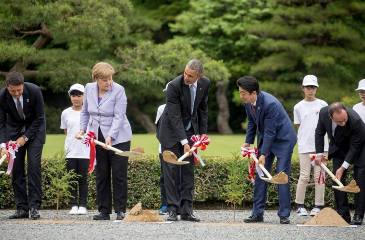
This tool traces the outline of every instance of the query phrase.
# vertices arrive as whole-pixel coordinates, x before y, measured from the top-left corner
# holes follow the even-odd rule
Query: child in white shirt
[[[318,81],[316,76],[312,75],[308,75],[304,77],[302,84],[302,89],[304,93],[304,99],[294,106],[294,123],[298,128],[298,148],[300,164],[300,175],[297,186],[295,202],[297,203],[297,213],[301,216],[307,216],[308,214],[305,208],[304,203],[306,188],[309,182],[312,165],[310,154],[315,152],[315,130],[317,125],[320,109],[328,105],[325,101],[316,98],[316,93],[318,86]],[[318,165],[314,165],[315,197],[315,205],[310,214],[312,216],[316,215],[324,205],[325,184],[320,183],[319,179],[321,171],[321,167]],[[328,140],[325,136],[325,152],[328,152]]]
[[[90,152],[89,148],[79,140],[75,138],[76,134],[80,132],[80,115],[83,103],[84,86],[80,84],[75,84],[70,87],[68,92],[71,100],[72,106],[64,110],[61,115],[61,124],[60,128],[64,130],[66,135],[65,144],[65,153],[67,170],[69,171],[73,170],[78,176],[77,180],[78,188],[76,183],[72,183],[71,194],[71,203],[72,207],[69,213],[73,215],[79,214],[82,215],[87,214],[87,208],[88,182],[87,178]]]
[[[356,111],[360,116],[364,123],[365,121],[365,79],[363,79],[359,81],[358,88],[356,90],[359,94],[359,95],[361,102],[353,106],[354,111]]]

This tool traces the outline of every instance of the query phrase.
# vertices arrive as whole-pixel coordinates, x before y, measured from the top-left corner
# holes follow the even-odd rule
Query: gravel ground
[[[69,216],[67,210],[62,210],[58,212],[54,210],[41,210],[41,220],[9,220],[8,217],[15,211],[11,210],[0,210],[0,239],[12,240],[13,239],[29,239],[46,240],[50,239],[61,240],[72,239],[85,240],[98,239],[140,239],[146,240],[169,239],[212,239],[216,240],[231,239],[244,239],[251,240],[278,239],[282,240],[291,239],[314,239],[318,240],[323,239],[353,239],[360,240],[365,239],[365,226],[361,226],[356,228],[322,227],[298,227],[297,224],[301,224],[310,218],[308,217],[299,217],[293,212],[290,218],[292,224],[288,225],[280,225],[275,211],[265,211],[264,223],[258,224],[246,224],[241,221],[251,213],[248,210],[236,212],[236,221],[233,221],[233,211],[225,210],[199,210],[195,213],[203,220],[199,223],[194,223],[182,221],[171,223],[135,223],[119,221],[119,222],[114,221],[116,214],[112,215],[110,221],[93,221],[91,216],[97,212],[91,210],[88,215],[82,216]]]

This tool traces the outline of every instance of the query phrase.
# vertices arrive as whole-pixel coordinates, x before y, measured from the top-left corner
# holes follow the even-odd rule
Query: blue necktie
[[[192,84],[190,87],[191,103],[191,113],[193,113],[194,108],[195,96],[196,92],[195,90],[195,86]]]

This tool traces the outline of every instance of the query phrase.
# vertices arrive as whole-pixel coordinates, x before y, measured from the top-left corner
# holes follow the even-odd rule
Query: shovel
[[[182,165],[189,164],[189,161],[183,161],[184,159],[190,155],[190,153],[194,152],[197,148],[198,147],[192,147],[191,149],[179,158],[172,152],[167,150],[163,152],[163,160],[169,163],[176,165]]]
[[[328,169],[326,165],[321,162],[320,166],[325,170],[325,171],[332,179],[338,186],[332,186],[332,188],[333,188],[340,191],[352,193],[356,193],[360,192],[360,189],[355,180],[351,180],[351,181],[348,185],[344,186],[339,179],[337,179],[335,175]],[[310,154],[311,159],[316,157],[316,154]]]
[[[271,183],[280,185],[281,184],[287,184],[288,182],[288,176],[283,172],[282,171],[277,174],[274,176],[271,175],[262,164],[259,164],[256,154],[251,154],[251,156],[255,162],[264,173],[266,176],[267,177],[263,177],[258,174],[261,180]]]
[[[140,147],[135,148],[130,151],[123,151],[108,145],[100,141],[94,139],[95,144],[99,145],[109,150],[112,150],[116,154],[122,156],[128,157],[141,156],[143,153],[144,155],[144,149]]]
[[[332,179],[332,180],[338,184],[338,186],[332,186],[332,188],[333,188],[340,191],[352,193],[359,193],[360,191],[360,189],[355,180],[351,180],[351,181],[348,185],[344,186],[341,182],[341,181],[337,179],[335,175],[334,175],[322,162],[320,166],[325,170],[325,171]]]
[[[0,167],[1,165],[5,160],[7,157],[7,155],[5,154],[1,157],[0,162]],[[1,174],[5,173],[5,171],[0,171],[0,175]]]

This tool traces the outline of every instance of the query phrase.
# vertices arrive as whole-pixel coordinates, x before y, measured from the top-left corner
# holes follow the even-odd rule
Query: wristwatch
[[[25,142],[27,142],[29,140],[28,137],[27,137],[24,135],[22,136]]]

